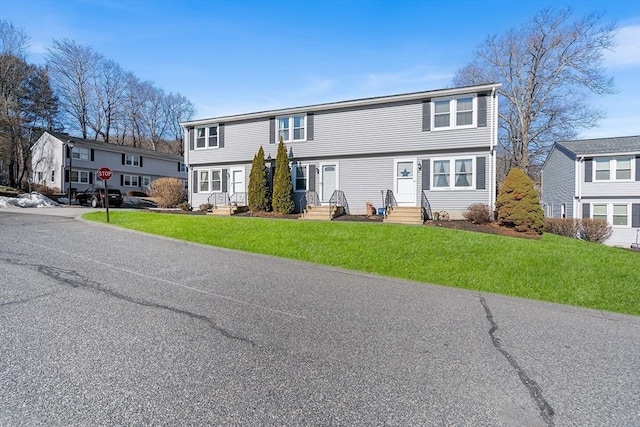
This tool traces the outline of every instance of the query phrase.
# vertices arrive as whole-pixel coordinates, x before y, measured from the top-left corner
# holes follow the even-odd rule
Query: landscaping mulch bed
[[[459,220],[454,220],[450,221],[426,221],[425,226],[441,227],[453,229],[486,233],[491,234],[530,239],[540,239],[542,236],[535,234],[531,234],[519,232],[511,228],[501,226],[496,223],[480,224],[475,224],[469,221]]]

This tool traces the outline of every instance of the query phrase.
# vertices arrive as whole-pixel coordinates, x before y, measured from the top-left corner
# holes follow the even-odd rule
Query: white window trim
[[[477,127],[477,95],[473,94],[467,94],[469,95],[464,95],[432,99],[431,104],[431,130],[436,131],[456,129],[474,128]],[[457,115],[458,111],[457,106],[457,99],[472,98],[472,109],[471,113],[472,117],[472,123],[468,125],[457,125]],[[435,127],[435,101],[445,101],[449,100],[449,114],[450,118],[448,127]]]
[[[90,159],[90,150],[89,148],[79,147],[73,147],[71,151],[71,156],[73,160],[85,161],[89,161]]]
[[[222,193],[222,185],[223,179],[222,172],[223,174],[222,168],[212,168],[210,169],[197,169],[197,173],[198,181],[196,184],[196,188],[198,189],[198,192],[215,193]],[[220,190],[212,190],[213,186],[213,172],[215,171],[219,172],[220,180]],[[200,185],[201,182],[200,177],[201,172],[208,172],[208,182],[207,189],[203,190]]]
[[[90,175],[89,177],[90,172],[88,171],[76,170],[72,170],[71,173],[70,179],[72,183],[83,184],[89,184],[90,182]],[[86,176],[86,181],[81,180],[81,176]],[[76,180],[73,180],[73,174],[76,174]]]
[[[301,193],[305,192],[309,190],[309,164],[298,164],[290,163],[291,170],[292,184],[295,193]],[[306,180],[305,185],[305,190],[296,190],[297,171],[296,167],[301,167],[305,169],[305,176]]]
[[[127,166],[140,167],[140,156],[138,155],[129,154],[125,154],[125,165]]]
[[[282,138],[284,143],[299,142],[303,142],[307,141],[307,132],[308,128],[307,123],[307,114],[290,114],[292,115],[280,116],[275,118],[276,122],[275,131],[275,138],[276,142],[279,142],[280,136],[280,127],[279,129],[280,119],[285,119],[285,118],[289,119],[289,138],[287,139]],[[303,139],[294,139],[294,117],[303,117]]]
[[[605,182],[603,183],[614,182],[630,182],[635,181],[635,168],[636,164],[634,156],[609,156],[605,157],[597,157],[593,158],[592,177],[592,182],[596,183]],[[617,163],[618,159],[630,159],[630,178],[626,179],[616,179]],[[597,179],[596,177],[597,167],[596,167],[598,160],[605,160],[608,159],[609,165],[609,179]]]
[[[123,177],[123,186],[126,187],[140,187],[140,180],[138,175],[130,175],[124,174]],[[136,185],[133,184],[134,179],[135,177]],[[127,184],[127,179],[129,182],[129,184]]]
[[[606,205],[607,209],[607,223],[614,228],[632,228],[631,225],[632,203],[628,203],[604,202],[594,202],[590,204],[590,219],[593,219],[594,213],[594,205]],[[613,219],[614,205],[623,205],[627,207],[627,225],[613,225]]]
[[[430,176],[430,187],[431,191],[467,191],[476,189],[476,162],[477,156],[456,156],[452,157],[440,157],[431,159]],[[466,187],[455,187],[455,160],[472,160],[471,185]],[[449,187],[438,187],[434,185],[435,181],[434,177],[435,175],[435,161],[446,161],[449,161]]]
[[[215,124],[216,125],[199,126],[194,129],[194,150],[198,150],[215,149],[219,148],[219,125]],[[205,132],[204,140],[205,138],[205,143],[204,147],[199,147],[197,142],[199,138],[198,135],[198,131],[204,128]],[[216,141],[215,145],[209,145],[210,135],[210,128],[216,128]]]

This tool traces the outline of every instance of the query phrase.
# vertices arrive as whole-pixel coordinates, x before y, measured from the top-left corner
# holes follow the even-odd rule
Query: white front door
[[[321,180],[320,182],[321,202],[328,203],[335,190],[337,189],[337,164],[322,164],[321,167]]]
[[[244,173],[244,169],[231,169],[231,180],[230,191],[231,195],[238,193],[245,193]]]
[[[396,159],[394,162],[394,193],[396,201],[400,206],[415,206],[416,202],[417,185],[416,176],[416,165],[417,161],[414,159]]]

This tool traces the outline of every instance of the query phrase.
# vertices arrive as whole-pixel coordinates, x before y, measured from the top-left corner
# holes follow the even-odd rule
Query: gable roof
[[[303,113],[313,113],[323,111],[328,111],[347,108],[352,108],[367,107],[399,102],[406,102],[420,100],[425,100],[436,97],[442,97],[453,96],[462,94],[490,92],[501,88],[501,83],[488,83],[481,85],[451,88],[384,96],[342,101],[280,109],[233,115],[223,116],[204,119],[193,120],[181,123],[182,127],[187,127],[218,123],[268,118],[283,115]]]
[[[79,143],[82,147],[98,149],[98,150],[130,154],[170,161],[184,162],[184,158],[179,155],[138,148],[129,146],[109,143],[102,141],[91,140],[75,137],[65,133],[49,131],[44,132],[63,142],[71,140],[75,143]]]
[[[617,137],[581,140],[563,141],[556,144],[579,156],[588,155],[628,154],[636,153],[640,154],[640,135],[635,136]]]

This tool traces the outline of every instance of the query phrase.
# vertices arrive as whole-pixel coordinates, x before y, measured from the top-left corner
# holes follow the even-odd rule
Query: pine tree
[[[539,202],[538,192],[534,188],[533,182],[522,169],[513,168],[508,173],[500,190],[496,203],[497,214],[499,223],[504,226],[511,227],[520,232],[542,234],[544,226],[544,215]]]
[[[269,198],[268,173],[265,163],[264,152],[262,145],[254,157],[250,174],[248,188],[248,205],[251,212],[265,211],[269,210],[269,206],[270,202]]]
[[[280,139],[277,151],[275,171],[273,187],[273,195],[272,204],[274,212],[282,214],[286,214],[290,213],[294,210],[293,191],[293,187],[291,177],[291,171],[287,151],[282,138]]]

